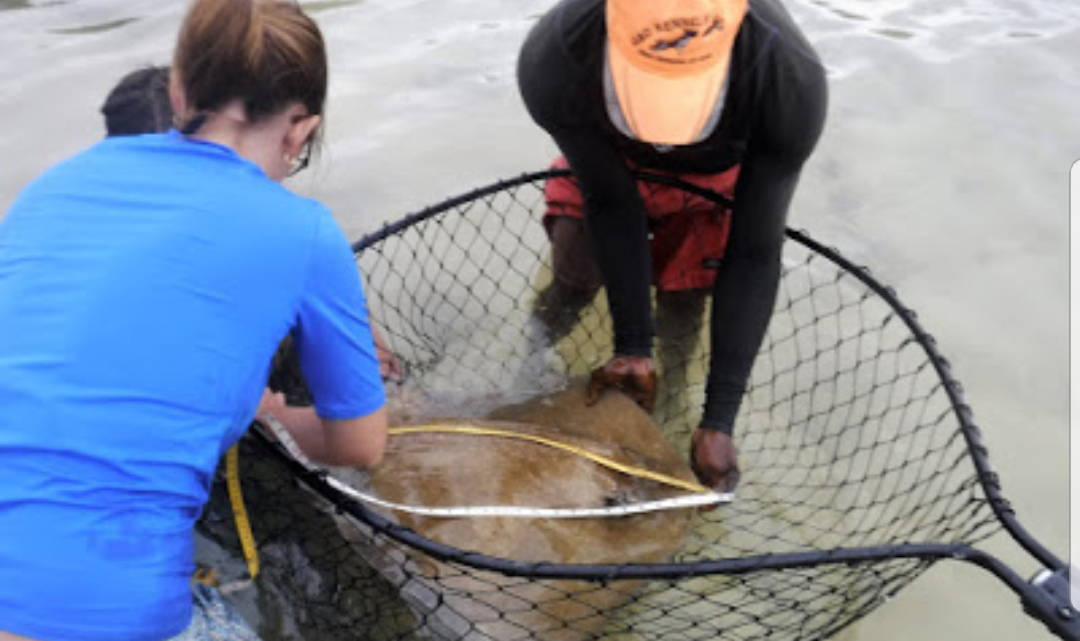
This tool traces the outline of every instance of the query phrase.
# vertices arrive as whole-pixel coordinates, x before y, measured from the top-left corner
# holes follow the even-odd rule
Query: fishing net
[[[1019,594],[1026,608],[1064,638],[1074,638],[1073,612],[1061,595],[1065,566],[1021,529],[999,489],[961,389],[933,340],[890,290],[836,252],[798,231],[788,231],[778,300],[736,423],[742,478],[733,502],[691,514],[691,525],[668,559],[651,562],[560,563],[558,559],[522,560],[485,554],[482,546],[450,546],[403,525],[393,512],[375,508],[340,488],[339,482],[363,489],[365,478],[348,470],[320,470],[298,460],[260,428],[241,441],[241,479],[263,568],[253,586],[232,596],[265,639],[367,639],[572,640],[823,639],[875,609],[941,558],[962,559],[986,568]],[[550,280],[550,246],[541,225],[545,181],[568,173],[542,172],[494,184],[401,219],[356,244],[373,320],[405,368],[406,379],[389,387],[390,396],[416,412],[467,418],[481,416],[490,406],[560,389],[611,356],[610,320],[602,292],[555,344],[545,343],[532,313],[537,291]],[[661,350],[661,388],[653,417],[677,452],[684,453],[701,412],[709,350],[706,319],[678,349]],[[226,574],[242,575],[240,545],[223,485],[219,482],[199,528],[201,556]],[[1030,584],[975,545],[1004,528],[1048,569]],[[642,189],[665,189],[725,212],[723,197],[668,177],[641,174]],[[301,404],[307,396],[294,368],[276,367],[273,385]],[[484,484],[484,470],[476,470],[473,483]]]

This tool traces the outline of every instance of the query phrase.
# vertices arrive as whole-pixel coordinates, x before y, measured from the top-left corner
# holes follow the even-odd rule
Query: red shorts
[[[658,184],[639,182],[639,191],[649,218],[653,269],[653,285],[664,291],[710,288],[715,280],[717,265],[724,252],[730,227],[730,211],[727,207],[676,188]],[[583,217],[582,197],[573,177],[561,177],[547,181],[544,192],[547,207],[544,216],[544,224],[550,235],[553,216]],[[732,200],[739,170],[738,165],[719,174],[671,174],[684,181],[711,190]],[[564,157],[559,157],[552,164],[551,169],[566,169],[568,165]]]

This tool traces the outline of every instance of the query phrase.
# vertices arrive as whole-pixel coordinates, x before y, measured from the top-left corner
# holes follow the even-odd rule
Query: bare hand
[[[690,462],[692,470],[702,484],[718,492],[726,493],[734,491],[739,482],[740,472],[737,461],[737,450],[730,435],[722,431],[699,428],[694,433],[691,440]]]
[[[379,364],[381,378],[385,381],[400,382],[404,379],[404,369],[397,357],[389,347],[385,340],[379,331],[372,327],[372,332]]]
[[[376,352],[378,358],[381,378],[385,381],[396,382],[401,382],[404,378],[404,369],[394,353],[388,349],[377,345]]]
[[[647,412],[651,413],[654,407],[656,391],[656,378],[655,367],[651,358],[631,356],[615,356],[605,366],[595,369],[592,373],[587,388],[586,404],[591,406],[597,402],[605,389],[610,388],[619,390],[626,394]]]

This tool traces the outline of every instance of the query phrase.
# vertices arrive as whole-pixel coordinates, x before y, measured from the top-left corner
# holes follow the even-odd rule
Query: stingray
[[[536,436],[640,470],[649,470],[696,486],[692,472],[649,416],[624,395],[610,391],[593,407],[585,407],[583,385],[577,384],[559,392],[500,407],[477,419],[429,419],[408,427],[419,430],[392,434],[383,463],[369,475],[369,489],[381,499],[406,506],[445,507],[496,505],[530,508],[604,508],[687,495],[688,490],[600,465],[586,456],[508,435]],[[604,627],[614,611],[632,599],[641,581],[616,581],[603,584],[570,580],[529,580],[439,562],[417,552],[387,555],[384,546],[374,564],[404,582],[403,595],[420,612],[437,638],[498,639],[528,638],[549,641],[575,641],[592,637]],[[452,518],[432,517],[401,510],[390,510],[387,516],[429,539],[464,550],[515,561],[567,564],[611,564],[660,562],[670,559],[679,549],[695,518],[692,508],[629,515],[569,519],[514,516]],[[423,430],[424,426],[481,428],[483,435]],[[494,437],[488,431],[508,434]]]

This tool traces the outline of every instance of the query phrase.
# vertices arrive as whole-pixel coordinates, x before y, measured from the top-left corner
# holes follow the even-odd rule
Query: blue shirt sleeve
[[[321,418],[333,420],[350,419],[368,415],[382,407],[386,402],[385,390],[380,374],[366,301],[354,255],[348,241],[329,213],[324,210],[320,215],[308,262],[309,268],[306,284],[299,303],[297,324],[292,332],[305,378],[312,395],[316,411]]]

